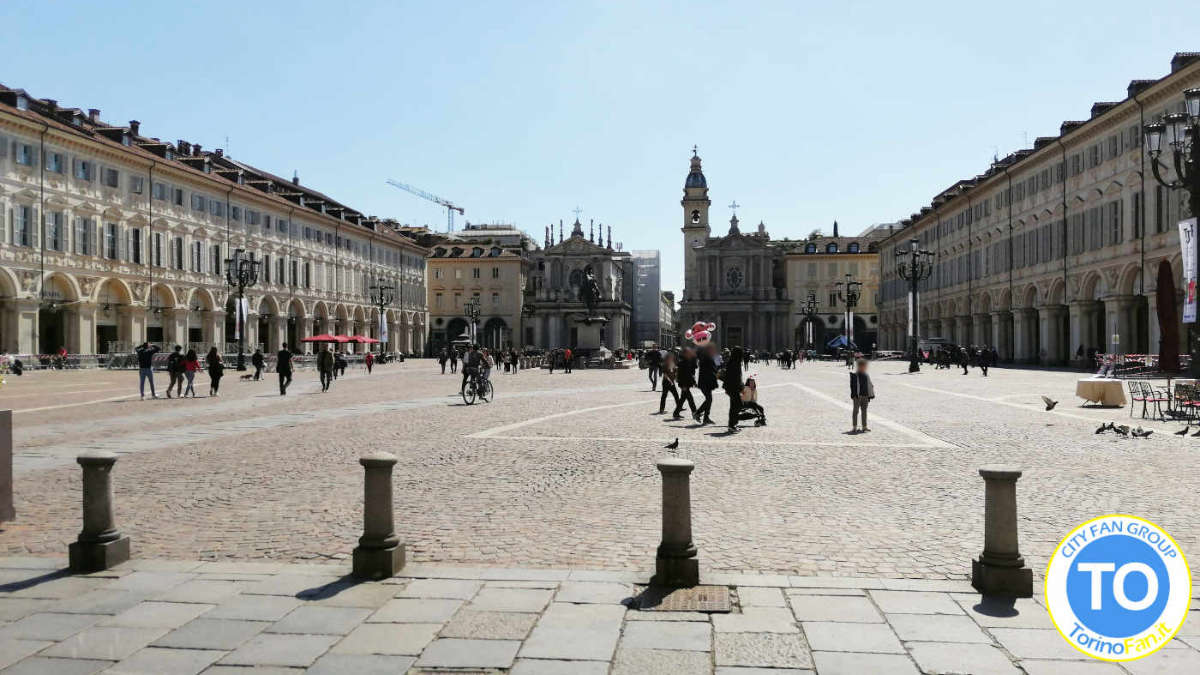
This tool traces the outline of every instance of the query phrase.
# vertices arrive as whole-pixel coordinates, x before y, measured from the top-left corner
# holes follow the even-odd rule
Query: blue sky
[[[418,186],[465,206],[465,220],[515,222],[540,240],[545,224],[573,218],[573,207],[612,228],[626,249],[662,249],[666,290],[682,286],[680,195],[692,144],[699,144],[713,200],[713,229],[723,231],[734,198],[744,225],[764,221],[773,236],[801,237],[838,219],[844,233],[907,216],[954,180],[983,171],[991,159],[1057,132],[1061,120],[1086,118],[1092,101],[1122,99],[1129,79],[1162,77],[1174,51],[1200,50],[1200,6],[1193,2],[822,3],[804,2],[321,2],[85,3],[8,0],[0,4],[4,57],[0,81],[72,107],[99,108],[109,123],[139,119],[144,134],[227,148],[233,156],[311,186],[368,213],[443,227],[444,210],[384,184],[389,177]]]

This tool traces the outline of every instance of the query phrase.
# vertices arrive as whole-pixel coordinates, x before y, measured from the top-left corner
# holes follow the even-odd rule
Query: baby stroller
[[[738,416],[739,421],[747,421],[754,420],[755,426],[763,426],[767,423],[764,409],[757,401],[756,375],[752,375],[747,380],[741,392],[741,409]]]

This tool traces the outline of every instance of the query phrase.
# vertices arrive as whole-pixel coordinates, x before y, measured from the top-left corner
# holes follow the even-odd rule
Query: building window
[[[142,232],[140,228],[135,228],[128,231],[129,241],[129,246],[131,261],[135,264],[143,264],[142,245]]]
[[[184,254],[183,241],[182,237],[177,237],[173,239],[172,248],[172,261],[171,268],[182,271],[184,267]]]
[[[90,181],[92,180],[93,166],[91,162],[86,160],[75,160],[73,173],[74,177],[81,180]]]
[[[456,268],[454,271],[455,274],[454,277],[457,281],[462,279],[462,272],[461,268]]]
[[[145,178],[141,176],[131,176],[129,183],[130,187],[130,192],[134,194],[143,194],[144,190]]]
[[[46,157],[46,170],[58,174],[63,174],[65,170],[65,159],[63,153],[53,152],[49,152]]]
[[[103,168],[101,179],[102,184],[108,187],[115,188],[119,187],[119,173],[116,169],[110,168]]]
[[[230,206],[230,218],[234,221],[241,221],[242,211],[240,207],[236,206]]]
[[[500,268],[498,267],[493,267],[491,271],[492,273],[492,279],[499,279],[500,277]]]
[[[437,279],[442,279],[442,271],[444,271],[440,268],[435,268],[434,271],[434,278]]]
[[[472,278],[475,279],[479,279],[480,277],[480,268],[476,267],[472,269]]]
[[[1165,193],[1162,186],[1155,186],[1155,219],[1156,233],[1162,233],[1166,231],[1166,213],[1167,205],[1164,198]]]
[[[829,306],[836,309],[838,301],[838,296],[836,291],[831,291],[829,294]]]
[[[202,272],[202,256],[203,244],[199,241],[195,241],[191,243],[190,252],[190,265],[192,273],[198,273]]]
[[[105,223],[104,228],[104,257],[110,260],[117,260],[119,255],[117,224],[113,223]]]
[[[1132,213],[1131,213],[1133,225],[1133,238],[1141,238],[1144,233],[1144,220],[1142,211],[1143,193],[1139,191],[1133,193],[1131,203]]]
[[[492,296],[492,305],[497,308],[500,304],[500,294],[493,291]]]
[[[163,267],[163,249],[164,235],[161,233],[154,233],[152,240],[152,265],[158,267]]]
[[[63,223],[64,215],[62,212],[47,212],[45,219],[45,231],[43,237],[44,245],[47,249],[55,251],[63,251],[64,241]]]
[[[306,289],[311,288],[311,263],[305,261],[304,266],[304,286]]]
[[[222,256],[220,244],[214,244],[210,246],[210,270],[213,275],[220,276],[222,272]]]
[[[164,183],[154,183],[152,190],[152,195],[155,200],[167,200],[168,188]]]
[[[263,275],[263,281],[267,284],[271,283],[272,273],[270,255],[264,254],[262,258],[262,262],[261,267]]]
[[[74,253],[81,255],[91,255],[91,237],[92,223],[89,219],[78,217],[75,220],[74,245]]]
[[[179,206],[183,206],[184,202],[184,191],[180,188],[175,188],[173,191],[173,201],[174,205]]]
[[[14,160],[17,164],[27,166],[33,166],[35,162],[34,159],[35,158],[34,149],[32,145],[21,143],[14,143]]]
[[[191,209],[194,211],[206,211],[206,200],[204,196],[197,194],[191,194]]]

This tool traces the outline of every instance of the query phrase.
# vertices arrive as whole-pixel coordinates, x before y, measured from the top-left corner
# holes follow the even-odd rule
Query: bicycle
[[[492,399],[494,391],[490,380],[481,378],[478,374],[471,374],[460,392],[466,405],[472,405],[477,398],[486,403]]]

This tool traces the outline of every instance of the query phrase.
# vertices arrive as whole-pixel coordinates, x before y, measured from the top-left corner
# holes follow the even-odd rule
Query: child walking
[[[850,373],[850,395],[853,403],[852,414],[852,433],[859,433],[858,417],[861,410],[861,432],[870,432],[867,421],[867,410],[869,402],[875,397],[872,381],[867,373],[868,361],[860,358],[855,363],[855,370]]]

